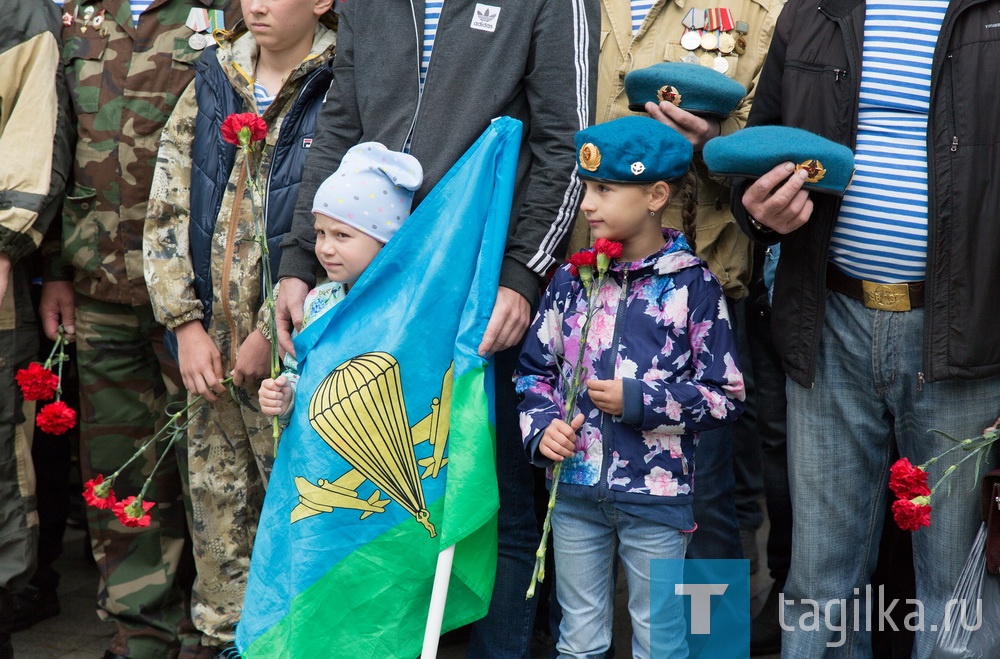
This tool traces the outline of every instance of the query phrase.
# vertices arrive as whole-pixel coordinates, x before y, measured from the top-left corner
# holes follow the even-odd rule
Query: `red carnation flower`
[[[21,369],[15,374],[15,379],[22,391],[24,398],[29,401],[46,400],[53,398],[59,386],[59,378],[50,370],[36,362],[32,362],[26,369]]]
[[[36,423],[39,428],[45,432],[52,435],[62,435],[76,424],[76,412],[62,401],[56,401],[43,407],[36,417]]]
[[[267,132],[267,125],[261,117],[254,113],[235,113],[228,116],[224,121],[221,127],[221,133],[224,140],[229,143],[245,148],[251,144],[265,139]]]
[[[594,246],[594,249],[597,254],[602,254],[612,259],[616,259],[621,257],[623,252],[623,247],[622,243],[602,238],[597,240]]]
[[[592,268],[596,266],[596,255],[594,251],[590,250],[582,250],[568,257],[567,261],[570,265],[571,273],[576,277],[579,273],[579,268],[584,267],[590,267]]]
[[[123,525],[129,527],[149,527],[152,518],[148,512],[156,503],[145,501],[141,498],[131,496],[124,500],[114,504],[113,511],[116,516]]]
[[[929,505],[930,499],[926,496],[919,496],[912,499],[898,499],[893,503],[892,510],[895,522],[902,530],[915,531],[924,526],[930,526],[930,515],[933,508]]]
[[[98,474],[95,478],[85,483],[84,487],[83,496],[87,505],[100,509],[112,509],[117,503],[116,496],[111,488],[113,480],[105,481],[103,475]]]
[[[894,494],[901,499],[912,499],[919,496],[928,496],[931,492],[928,483],[928,473],[919,467],[912,465],[907,458],[901,458],[894,463],[890,470],[890,476],[889,487]]]

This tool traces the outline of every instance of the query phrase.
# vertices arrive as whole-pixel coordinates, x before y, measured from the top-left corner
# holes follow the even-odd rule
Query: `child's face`
[[[311,42],[319,16],[328,10],[332,4],[331,0],[241,0],[241,6],[247,27],[254,37],[260,47],[272,51],[280,51],[295,47],[304,40]]]
[[[662,201],[655,198],[654,187],[637,184],[620,184],[585,180],[586,190],[581,206],[595,239],[603,238],[623,242],[648,231],[650,223],[659,224],[658,211],[662,206]],[[657,215],[650,215],[650,211],[654,211]]]
[[[329,280],[350,286],[354,284],[379,252],[383,244],[370,236],[349,225],[319,213],[314,213],[314,227],[316,231],[315,254],[327,273]]]

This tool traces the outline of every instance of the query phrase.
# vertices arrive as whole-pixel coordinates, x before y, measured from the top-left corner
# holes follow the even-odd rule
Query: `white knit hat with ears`
[[[355,228],[386,244],[410,214],[414,193],[424,181],[422,167],[414,157],[404,153],[392,151],[378,142],[365,142],[352,147],[345,155],[338,169],[319,186],[315,196],[312,211],[331,217]]]

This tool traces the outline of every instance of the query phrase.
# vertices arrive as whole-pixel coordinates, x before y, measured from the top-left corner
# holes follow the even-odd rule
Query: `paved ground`
[[[60,589],[61,614],[13,636],[16,659],[101,659],[112,634],[112,625],[100,622],[94,611],[94,598],[97,586],[97,577],[82,530],[69,528],[66,535],[63,555],[57,565],[62,577]],[[751,580],[751,612],[755,613],[762,605],[771,583],[763,559],[761,569]],[[630,634],[625,603],[624,579],[619,579],[620,584],[615,629],[615,638],[628,638]],[[440,659],[462,659],[465,654],[465,645],[460,639],[451,644],[442,646],[439,652]],[[631,658],[628,641],[618,644],[617,658]],[[761,557],[765,556],[766,525],[758,535]],[[549,656],[544,645],[536,643],[536,657],[543,658]],[[774,655],[766,659],[778,659],[778,655]]]

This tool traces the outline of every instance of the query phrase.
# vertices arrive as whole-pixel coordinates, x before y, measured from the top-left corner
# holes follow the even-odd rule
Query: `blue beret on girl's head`
[[[577,173],[581,178],[620,183],[645,183],[673,180],[685,174],[689,170],[693,154],[693,147],[687,139],[668,126],[648,117],[629,116],[589,127],[578,132],[575,137],[577,156]]]

